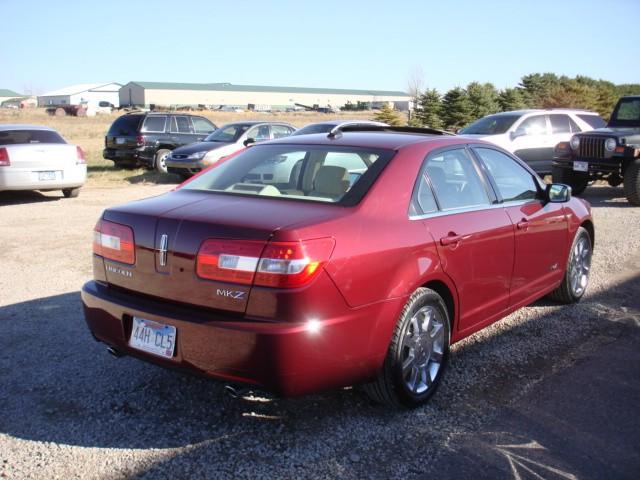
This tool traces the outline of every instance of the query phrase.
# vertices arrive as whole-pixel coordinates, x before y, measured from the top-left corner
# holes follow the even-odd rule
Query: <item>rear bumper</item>
[[[50,168],[30,168],[0,167],[0,191],[9,190],[49,190],[73,188],[82,186],[86,182],[87,169],[85,164],[80,164],[75,166],[57,170]],[[40,173],[45,172],[55,171],[56,178],[52,180],[40,180]]]
[[[124,162],[137,163],[148,166],[152,166],[155,158],[155,148],[149,147],[138,147],[140,148],[128,149],[121,149],[107,148],[103,149],[103,158],[114,161],[114,163]]]
[[[281,395],[292,396],[354,384],[371,378],[382,365],[397,313],[405,299],[397,299],[346,311],[339,318],[319,319],[320,329],[312,332],[305,323],[270,322],[245,319],[148,299],[114,289],[91,280],[81,289],[86,323],[96,339],[123,352],[158,365],[184,370],[222,380],[249,384]],[[131,333],[133,315],[176,327],[176,347],[173,359],[165,359],[131,348],[128,343]]]

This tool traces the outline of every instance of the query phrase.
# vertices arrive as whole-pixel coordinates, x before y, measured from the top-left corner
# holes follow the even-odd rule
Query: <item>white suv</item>
[[[505,112],[485,116],[459,131],[461,135],[473,138],[480,138],[491,142],[515,154],[528,164],[540,175],[551,174],[554,148],[558,143],[569,140],[574,133],[591,130],[605,126],[606,122],[596,113],[584,110],[556,109],[546,110],[525,110]]]

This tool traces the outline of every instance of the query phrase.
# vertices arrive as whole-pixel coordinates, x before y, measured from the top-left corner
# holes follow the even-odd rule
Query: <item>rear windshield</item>
[[[613,113],[609,122],[609,127],[640,127],[640,98],[628,98],[624,99],[621,99],[615,108]]]
[[[460,130],[459,134],[473,134],[492,135],[505,133],[521,115],[496,115],[494,116],[488,116],[481,119]]]
[[[38,144],[44,143],[51,144],[65,144],[66,142],[57,132],[45,130],[11,130],[7,131],[0,131],[0,145]]]
[[[223,163],[185,185],[183,189],[211,191],[253,196],[279,197],[300,200],[334,203],[353,204],[358,203],[394,153],[383,150],[348,147],[292,145],[262,145],[253,147]]]
[[[577,114],[579,118],[588,124],[594,129],[602,128],[607,124],[601,117],[597,115]]]
[[[143,116],[141,115],[123,115],[115,120],[112,124],[107,134],[107,135],[112,136],[120,135],[121,136],[136,136],[138,131],[138,127]]]

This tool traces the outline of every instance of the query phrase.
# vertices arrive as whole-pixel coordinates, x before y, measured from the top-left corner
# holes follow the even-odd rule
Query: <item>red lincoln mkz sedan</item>
[[[95,228],[93,264],[95,279],[83,286],[82,296],[87,323],[96,339],[108,345],[113,354],[130,354],[141,359],[289,396],[361,383],[372,398],[386,404],[411,407],[422,404],[433,394],[445,369],[450,345],[547,294],[565,303],[579,301],[587,286],[595,231],[588,203],[572,197],[569,187],[560,184],[546,185],[520,160],[496,146],[427,129],[420,130],[404,127],[346,126],[325,134],[289,137],[251,147],[172,192],[106,210]]]

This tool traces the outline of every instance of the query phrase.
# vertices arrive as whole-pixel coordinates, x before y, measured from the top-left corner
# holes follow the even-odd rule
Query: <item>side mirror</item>
[[[564,184],[555,183],[547,185],[545,192],[545,196],[547,201],[553,203],[564,203],[568,202],[571,198],[571,187]]]
[[[510,136],[512,140],[519,137],[527,135],[527,133],[525,129],[520,127],[510,133]]]
[[[247,147],[250,145],[255,143],[256,142],[255,138],[247,138],[243,143],[244,146]]]

